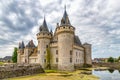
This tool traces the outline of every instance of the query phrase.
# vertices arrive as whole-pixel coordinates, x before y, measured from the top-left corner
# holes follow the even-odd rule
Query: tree
[[[46,67],[47,69],[51,69],[51,65],[52,57],[50,50],[50,48],[49,46],[46,50]]]
[[[120,60],[120,55],[118,58],[118,63]]]
[[[15,46],[14,51],[12,56],[12,60],[14,64],[15,63],[17,62],[17,48]]]
[[[108,59],[108,63],[109,62],[113,63],[114,62],[114,58],[113,57],[109,57]]]

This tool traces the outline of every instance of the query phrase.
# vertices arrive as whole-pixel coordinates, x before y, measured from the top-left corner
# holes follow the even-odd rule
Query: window
[[[46,59],[44,59],[44,62],[46,62]]]
[[[72,55],[72,50],[70,50],[70,55]]]
[[[56,62],[58,62],[58,58],[56,58]]]
[[[48,45],[46,45],[46,48],[48,48]]]
[[[76,51],[76,55],[77,57],[77,53]]]
[[[56,55],[58,55],[58,50],[56,50]]]
[[[70,58],[70,63],[72,63],[72,58]]]

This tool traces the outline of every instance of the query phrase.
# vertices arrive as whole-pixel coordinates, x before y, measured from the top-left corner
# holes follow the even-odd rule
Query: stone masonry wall
[[[0,67],[0,79],[9,78],[21,76],[29,75],[41,73],[44,73],[44,71],[41,66],[42,65],[36,64],[9,64],[1,66]]]

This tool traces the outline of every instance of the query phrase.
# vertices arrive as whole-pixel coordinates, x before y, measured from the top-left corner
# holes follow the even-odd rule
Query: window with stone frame
[[[56,58],[56,62],[58,62],[58,58]]]
[[[72,63],[72,58],[70,58],[70,63]]]
[[[76,51],[76,55],[77,57],[77,53]]]
[[[46,54],[46,51],[44,51],[44,54]]]
[[[72,50],[70,50],[70,54],[72,57]]]
[[[46,45],[46,48],[48,48],[48,45]]]
[[[56,50],[56,55],[58,55],[58,50]]]
[[[44,59],[45,64],[46,63],[46,59]]]

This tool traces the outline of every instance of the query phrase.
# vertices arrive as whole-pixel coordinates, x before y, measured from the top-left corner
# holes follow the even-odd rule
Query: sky
[[[103,57],[104,58],[112,56],[112,57],[116,57],[120,56],[120,0],[0,0],[0,57],[9,56],[11,56],[15,47],[18,47],[19,42],[24,41],[25,45],[26,44],[32,39],[37,46],[37,40],[36,35],[39,31],[39,26],[42,24],[44,16],[45,15],[48,27],[54,31],[56,27],[56,23],[60,23],[60,21],[63,15],[64,9],[64,5],[66,5],[67,12],[72,25],[76,28],[75,33],[75,34],[79,36],[80,39],[83,44],[86,42],[92,44],[92,58],[99,58]]]

